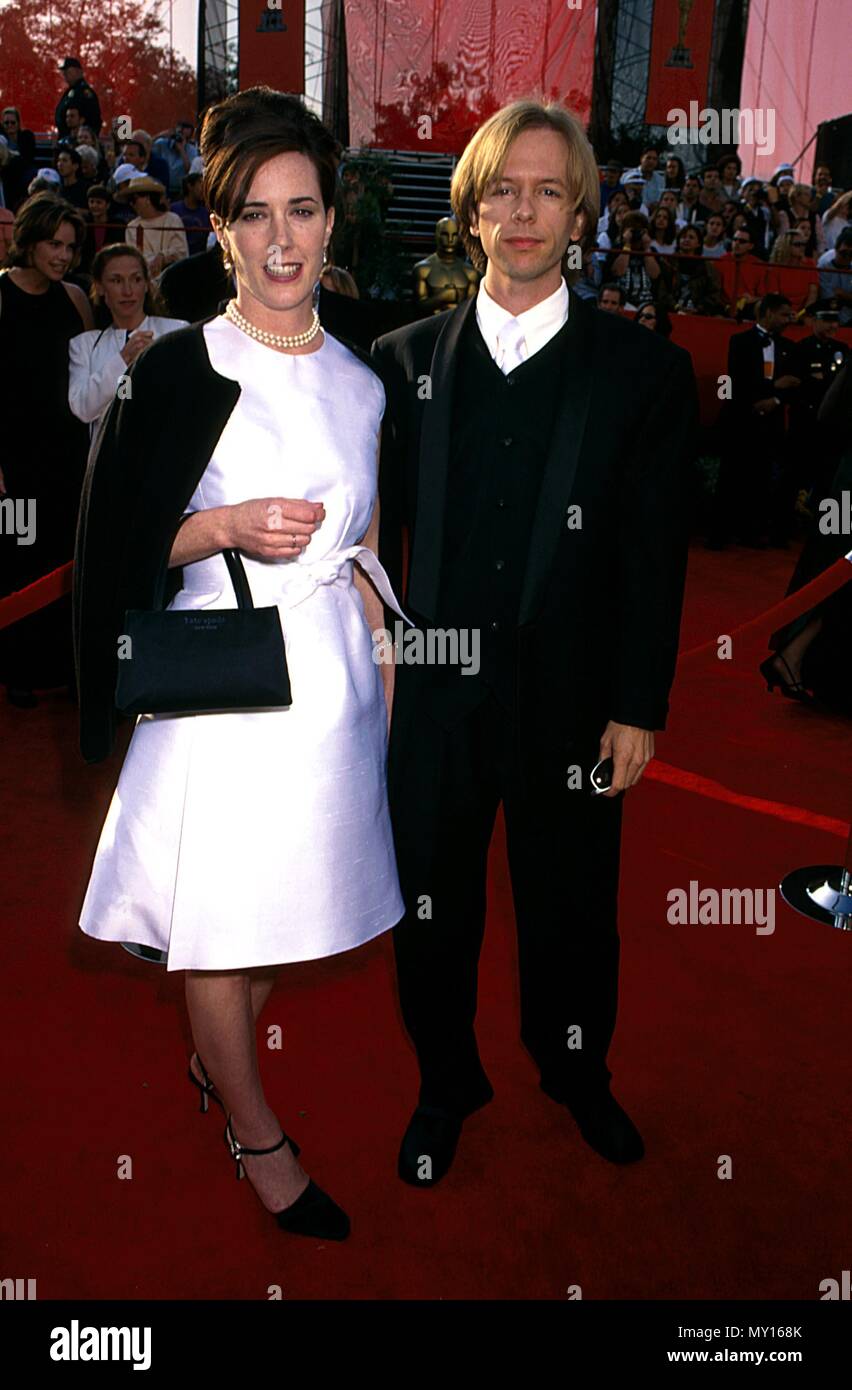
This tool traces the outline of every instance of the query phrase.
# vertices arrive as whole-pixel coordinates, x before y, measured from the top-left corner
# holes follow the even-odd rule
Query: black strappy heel
[[[815,704],[814,697],[801,682],[796,680],[790,667],[785,658],[779,653],[774,653],[762,663],[759,668],[767,683],[767,689],[771,693],[776,686],[780,687],[783,695],[805,704]],[[776,658],[782,662],[790,678],[786,680],[783,675],[779,673],[774,663]]]
[[[192,1070],[191,1061],[188,1070],[188,1075],[191,1082],[200,1091],[200,1113],[207,1113],[209,1106],[208,1098],[212,1098],[220,1107],[224,1114],[225,1106],[198,1053],[193,1054],[197,1057],[204,1080],[200,1082]]]
[[[287,1232],[327,1240],[343,1240],[350,1234],[349,1216],[310,1178],[308,1186],[290,1206],[273,1214],[279,1227]],[[250,1148],[240,1144],[233,1132],[230,1115],[226,1122],[224,1139],[236,1163],[236,1176],[238,1180],[246,1175],[241,1155],[259,1156],[275,1152],[289,1142],[295,1157],[300,1151],[284,1131],[278,1143],[266,1148]]]
[[[207,1113],[209,1106],[208,1097],[212,1098],[225,1114],[224,1102],[208,1073],[199,1054],[195,1052],[204,1078],[203,1082],[199,1081],[193,1072],[190,1064],[188,1071],[189,1078],[193,1084],[200,1092],[200,1113]],[[294,1140],[289,1139],[294,1156],[298,1157],[301,1148]]]

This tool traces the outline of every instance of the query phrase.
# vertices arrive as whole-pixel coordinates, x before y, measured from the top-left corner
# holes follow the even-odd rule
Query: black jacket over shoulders
[[[688,540],[690,473],[698,418],[697,395],[690,355],[658,335],[623,318],[607,314],[570,292],[558,401],[532,529],[518,617],[518,707],[522,736],[557,745],[597,734],[609,719],[651,730],[664,728],[676,662]],[[445,627],[448,614],[441,612],[442,566],[454,379],[462,330],[476,303],[472,298],[456,309],[386,335],[373,344],[373,358],[387,391],[380,475],[382,560],[407,612],[421,627]],[[420,714],[428,715],[435,678],[425,666],[398,665],[393,725],[413,729]],[[569,525],[569,508],[581,507],[582,527]],[[407,565],[403,565],[403,530],[410,532]]]
[[[80,747],[85,760],[95,762],[109,755],[114,744],[116,720],[114,699],[120,637],[127,608],[151,609],[182,517],[240,394],[239,385],[212,370],[200,323],[162,337],[143,352],[127,373],[130,395],[112,400],[91,447],[82,493],[76,540],[73,591],[74,644],[80,709]],[[177,569],[169,574],[174,589],[181,574]]]

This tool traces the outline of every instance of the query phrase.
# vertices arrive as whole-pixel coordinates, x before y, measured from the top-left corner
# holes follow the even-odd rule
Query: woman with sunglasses
[[[636,322],[642,326],[653,330],[667,338],[671,336],[672,326],[667,309],[662,303],[649,302],[640,309],[636,317]]]
[[[799,318],[819,297],[819,275],[814,260],[806,255],[807,238],[803,231],[794,230],[781,233],[776,239],[769,260],[771,269],[767,277],[769,290],[783,295],[789,299],[795,315]]]

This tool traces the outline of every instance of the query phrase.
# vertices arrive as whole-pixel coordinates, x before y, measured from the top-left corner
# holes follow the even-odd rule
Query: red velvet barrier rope
[[[23,589],[16,591],[0,600],[0,630],[30,615],[71,591],[73,562],[69,562],[35,581]]]
[[[761,636],[768,636],[822,602],[852,579],[852,564],[846,557],[842,557],[809,583],[766,610],[736,627],[728,636],[745,637],[754,640]],[[718,638],[714,637],[679,656],[678,668],[681,673],[684,663],[718,649]]]

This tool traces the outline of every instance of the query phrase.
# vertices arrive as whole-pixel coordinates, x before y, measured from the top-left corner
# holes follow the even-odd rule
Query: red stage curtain
[[[462,0],[405,0],[390,6],[375,0],[344,0],[349,70],[350,139],[353,145],[374,144],[387,148],[460,152],[482,120],[512,98],[538,93],[561,99],[585,121],[590,111],[594,54],[595,6],[587,0],[574,4],[561,0]],[[431,133],[424,135],[418,117],[431,117]]]
[[[239,85],[241,90],[256,85],[268,85],[277,90],[294,93],[303,93],[305,89],[304,54],[304,0],[276,0],[281,8],[270,8],[268,0],[239,0]]]

